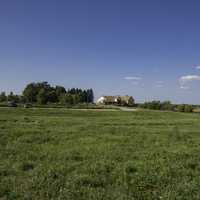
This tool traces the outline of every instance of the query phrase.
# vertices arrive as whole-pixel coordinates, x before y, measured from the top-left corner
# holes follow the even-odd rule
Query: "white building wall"
[[[100,97],[97,101],[97,103],[102,104],[105,102],[105,97]]]

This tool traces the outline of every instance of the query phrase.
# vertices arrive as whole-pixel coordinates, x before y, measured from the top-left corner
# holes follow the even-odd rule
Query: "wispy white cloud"
[[[142,79],[141,77],[132,76],[128,76],[123,78],[126,80],[134,80],[138,81]]]
[[[179,81],[181,85],[182,84],[185,84],[189,82],[196,81],[200,81],[200,76],[198,75],[188,75],[180,77]]]
[[[196,81],[200,81],[200,76],[198,75],[186,75],[179,78],[180,89],[187,90],[191,88],[189,87],[188,84],[193,82]]]

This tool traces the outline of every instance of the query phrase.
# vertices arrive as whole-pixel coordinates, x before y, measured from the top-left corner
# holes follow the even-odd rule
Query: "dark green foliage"
[[[73,105],[74,103],[74,99],[72,94],[67,93],[60,96],[60,103],[64,105],[65,104],[69,105]]]
[[[55,89],[56,95],[58,98],[62,95],[66,93],[66,89],[62,86],[56,86]]]
[[[180,112],[184,112],[185,108],[185,105],[183,104],[181,104],[177,106],[177,110]]]
[[[69,89],[67,92],[63,86],[59,86],[53,87],[47,82],[39,82],[35,83],[31,83],[26,86],[23,92],[23,95],[16,95],[12,92],[11,91],[7,97],[5,92],[0,93],[0,103],[6,103],[7,101],[12,102],[23,104],[27,103],[40,104],[42,105],[55,103],[56,104],[70,105],[74,105],[82,103],[93,103],[94,99],[93,89],[84,90],[76,88]]]
[[[7,101],[7,97],[5,92],[1,92],[0,97],[0,102],[6,102]]]
[[[159,102],[161,101],[154,101],[150,102],[146,102],[143,104],[138,105],[142,108],[150,109],[155,110],[163,110],[174,111],[176,110],[180,112],[193,112],[194,107],[193,105],[183,104],[178,105],[174,105],[169,101]]]
[[[23,96],[24,96],[27,102],[32,102],[30,103],[37,102],[37,96],[41,88],[39,88],[39,84],[33,83],[29,83],[31,84],[28,84],[25,88],[23,92]]]
[[[193,112],[193,108],[194,109],[192,105],[182,104],[181,104],[177,106],[177,110],[180,112],[189,112],[187,113],[192,112]]]
[[[39,102],[37,103],[46,104],[48,102],[56,102],[57,100],[55,89],[48,84],[48,82],[39,82],[37,83],[31,83],[26,86],[23,92],[23,96],[24,96],[27,102],[34,103]]]
[[[93,103],[94,99],[94,97],[93,90],[91,89],[86,90],[82,90],[77,88],[73,88],[69,90],[68,89],[68,93],[72,95],[74,102],[74,104],[81,103]]]
[[[7,100],[11,102],[19,103],[20,101],[20,96],[16,95],[12,92],[11,91],[7,97]]]
[[[58,102],[59,96],[57,96],[56,91],[53,89],[51,89],[51,90],[47,92],[47,102],[54,103]]]
[[[67,92],[63,86],[59,86],[53,87],[47,82],[40,82],[36,83],[31,83],[26,86],[23,92],[23,96],[15,95],[12,91],[7,97],[4,91],[0,95],[0,102],[1,102],[5,103],[6,101],[23,104],[28,103],[45,105],[48,104],[53,104],[72,105],[76,105],[82,103],[89,103],[87,104],[93,103],[94,99],[93,89],[84,90],[76,88],[69,89]]]
[[[94,100],[94,96],[93,91],[94,90],[90,89],[88,90],[87,91],[87,101],[88,103],[92,103]]]
[[[135,105],[135,99],[134,101],[133,97],[130,97],[128,101],[127,106],[132,107]]]
[[[163,110],[167,110],[172,111],[174,110],[174,105],[169,101],[165,101],[161,103],[161,108],[159,109]]]
[[[65,109],[44,109],[0,108],[0,199],[31,200],[66,200],[156,200],[181,200],[200,199],[200,156],[199,152],[200,144],[200,119],[198,114],[189,114],[174,112],[142,111],[131,112],[91,110],[85,111]]]
[[[43,88],[41,89],[40,89],[39,93],[37,95],[37,102],[40,104],[46,104],[48,102],[48,98],[47,91],[46,92],[44,88]]]
[[[143,108],[157,110],[161,110],[162,106],[162,103],[159,101],[153,101],[151,102],[146,102],[143,104],[141,104],[142,109]]]
[[[191,105],[185,105],[184,111],[187,112],[193,112],[193,106]]]

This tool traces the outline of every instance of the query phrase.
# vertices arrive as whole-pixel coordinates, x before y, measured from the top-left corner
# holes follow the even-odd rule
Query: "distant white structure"
[[[128,105],[130,106],[134,104],[134,100],[132,96],[131,96],[125,95],[127,96],[103,96],[101,97],[97,100],[97,104],[112,105]]]
[[[103,96],[101,97],[97,100],[98,105],[99,104],[111,104],[118,103],[118,96]]]
[[[97,101],[97,104],[104,104],[105,100],[105,97],[104,96],[100,97]]]

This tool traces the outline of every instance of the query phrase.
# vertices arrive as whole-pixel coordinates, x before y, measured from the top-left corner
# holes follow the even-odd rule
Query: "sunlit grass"
[[[118,200],[135,199],[140,200],[145,199],[188,199],[200,199],[200,116],[197,114],[187,114],[170,112],[140,111],[136,112],[108,111],[81,111],[62,109],[44,109],[0,108],[0,199],[28,199],[39,200],[52,199],[97,200],[101,199]]]

